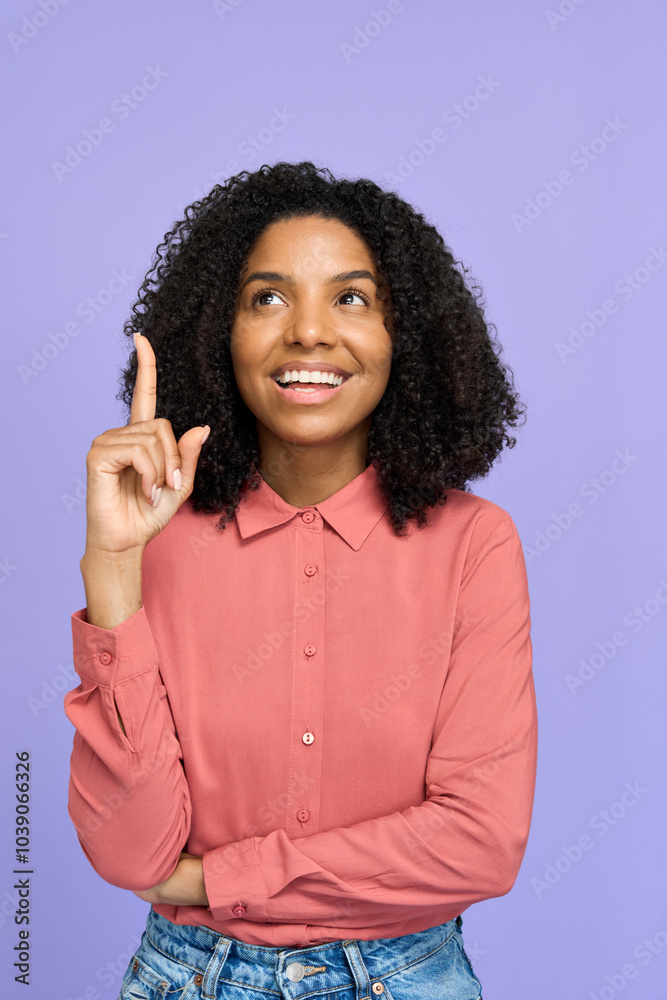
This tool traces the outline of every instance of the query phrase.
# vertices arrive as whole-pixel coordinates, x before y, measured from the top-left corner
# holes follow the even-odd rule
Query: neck
[[[332,442],[326,445],[309,446],[282,441],[260,443],[260,458],[258,471],[267,484],[290,505],[297,507],[310,506],[322,502],[362,473],[367,466],[367,437],[360,438],[356,447],[342,447],[340,442]]]

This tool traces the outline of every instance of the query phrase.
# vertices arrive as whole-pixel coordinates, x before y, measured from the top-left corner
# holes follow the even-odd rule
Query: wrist
[[[141,562],[145,546],[137,546],[126,550],[112,551],[99,548],[87,543],[79,564],[82,572],[86,569],[92,569],[98,566],[117,567],[131,566]]]

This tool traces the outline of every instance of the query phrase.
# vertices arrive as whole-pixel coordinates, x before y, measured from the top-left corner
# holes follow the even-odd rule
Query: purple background
[[[655,514],[664,460],[664,408],[656,404],[665,373],[664,292],[666,249],[664,70],[665,6],[656,2],[448,3],[429,0],[274,3],[270,0],[133,4],[13,0],[2,7],[3,80],[14,94],[4,105],[6,196],[0,224],[5,320],[2,599],[7,615],[3,720],[0,991],[9,999],[28,995],[14,980],[14,751],[32,751],[32,994],[40,1000],[114,1000],[149,905],[97,877],[78,845],[65,806],[73,729],[62,709],[63,692],[73,687],[70,614],[86,604],[78,563],[85,545],[85,457],[95,435],[126,420],[115,397],[124,350],[121,328],[158,243],[189,203],[230,174],[280,160],[311,159],[343,176],[369,176],[421,209],[484,288],[488,311],[528,409],[528,421],[490,476],[472,489],[510,511],[524,542],[532,598],[535,683],[540,714],[538,779],[530,842],[511,894],[475,905],[464,913],[464,940],[487,1000],[667,998],[667,914],[664,851],[664,630],[667,594],[664,505]],[[67,173],[56,164],[106,117],[114,127]],[[152,91],[137,90],[123,114],[119,102],[141,84],[150,68]],[[106,292],[114,272],[130,276],[116,294]],[[571,691],[566,678],[581,672],[585,681]],[[92,295],[99,313],[79,307]]]

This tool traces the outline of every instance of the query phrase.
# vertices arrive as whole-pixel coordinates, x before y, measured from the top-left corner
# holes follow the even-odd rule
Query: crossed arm
[[[150,903],[169,905],[198,905],[207,907],[209,903],[204,883],[202,858],[182,852],[174,872],[164,881],[144,891],[133,890],[138,897]]]

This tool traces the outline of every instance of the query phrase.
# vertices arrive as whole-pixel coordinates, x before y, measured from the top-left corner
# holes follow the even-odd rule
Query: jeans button
[[[286,968],[286,977],[292,982],[298,982],[304,977],[304,966],[298,962],[292,962]]]
[[[384,991],[384,987],[382,983],[378,982],[373,984],[372,989],[375,994],[382,994]]]

